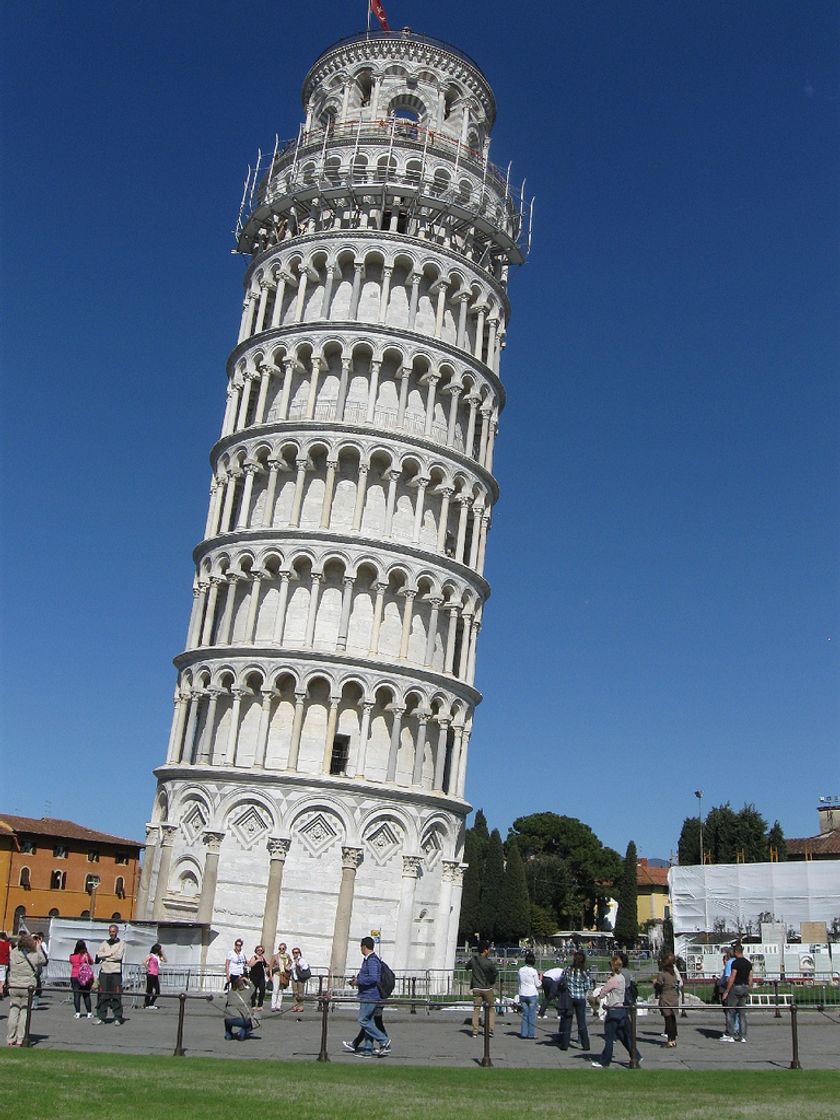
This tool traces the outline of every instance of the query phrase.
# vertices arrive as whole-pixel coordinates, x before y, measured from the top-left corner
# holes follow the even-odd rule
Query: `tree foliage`
[[[627,846],[618,896],[618,913],[614,932],[617,943],[625,947],[634,945],[638,937],[638,919],[637,850],[634,842],[630,841]]]
[[[786,858],[784,836],[778,820],[769,831],[766,820],[753,804],[746,804],[737,813],[727,801],[724,805],[712,808],[703,822],[703,846],[707,862],[717,863],[760,862],[768,860],[771,846],[777,849],[779,859]],[[684,819],[678,845],[679,864],[688,865],[700,863],[700,822],[697,816]]]
[[[767,841],[767,859],[775,859],[781,862],[787,859],[786,845],[784,835],[780,824],[777,819],[768,832]]]
[[[481,885],[478,928],[482,938],[492,941],[496,938],[503,901],[504,853],[501,837],[498,829],[493,829],[490,835],[484,867],[484,873]]]
[[[516,944],[530,933],[530,903],[524,866],[516,840],[511,840],[508,845],[502,891],[502,902],[496,928],[497,940]]]

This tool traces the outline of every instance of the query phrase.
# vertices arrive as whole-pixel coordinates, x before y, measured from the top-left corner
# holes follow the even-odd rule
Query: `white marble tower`
[[[381,930],[382,954],[396,970],[452,967],[461,895],[465,770],[477,692],[474,686],[476,648],[488,586],[483,576],[487,535],[497,491],[491,462],[504,395],[498,372],[509,309],[506,292],[509,264],[523,262],[522,200],[487,156],[495,111],[494,95],[478,67],[458,49],[407,31],[354,36],[323,52],[305,78],[302,96],[306,116],[297,138],[276,148],[247,182],[236,233],[238,250],[248,258],[241,328],[227,365],[227,401],[220,438],[211,451],[212,481],[204,540],[196,547],[193,605],[185,651],[178,656],[175,710],[166,762],[155,771],[158,781],[137,915],[204,924],[207,964],[219,964],[238,933],[251,945],[300,944],[313,967],[344,973],[350,946],[372,930]]]

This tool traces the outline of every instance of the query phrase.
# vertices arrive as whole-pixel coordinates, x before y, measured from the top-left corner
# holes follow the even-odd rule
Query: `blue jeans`
[[[586,1016],[587,1011],[585,998],[571,998],[571,1007],[565,1009],[561,1015],[559,1048],[565,1050],[569,1048],[571,1035],[572,1017],[576,1016],[579,1043],[584,1051],[589,1051],[590,1047]]]
[[[726,1013],[727,1033],[737,1040],[747,1037],[747,1028],[745,1008],[749,994],[749,985],[734,985],[726,997]]]
[[[226,1016],[225,1021],[225,1039],[230,1040],[237,1036],[241,1040],[249,1038],[251,1032],[250,1023],[250,1019],[246,1020],[244,1017],[228,1018]],[[239,1036],[235,1035],[235,1030],[239,1030]]]
[[[602,1066],[607,1066],[611,1063],[615,1040],[621,1041],[630,1056],[632,1056],[629,1033],[630,1024],[627,1010],[623,1007],[608,1008],[605,1024],[605,1033],[604,1048],[598,1060]],[[637,1050],[636,1059],[640,1057]]]
[[[519,1001],[522,1009],[521,1032],[520,1037],[524,1039],[535,1039],[535,1028],[538,997],[536,994],[532,996],[520,996]]]
[[[377,1012],[381,1013],[383,1007],[381,1003],[365,1001],[361,1001],[358,1019],[358,1024],[366,1037],[360,1049],[364,1051],[372,1051],[374,1041],[382,1044],[387,1041],[389,1036],[375,1025],[373,1019]]]

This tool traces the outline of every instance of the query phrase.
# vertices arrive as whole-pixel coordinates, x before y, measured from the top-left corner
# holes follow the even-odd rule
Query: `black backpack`
[[[394,972],[385,962],[380,959],[380,977],[378,983],[378,989],[380,997],[384,999],[389,998],[395,989],[396,979]]]
[[[624,1006],[629,1007],[635,1005],[638,999],[638,988],[635,979],[629,977],[626,981],[624,1000]]]

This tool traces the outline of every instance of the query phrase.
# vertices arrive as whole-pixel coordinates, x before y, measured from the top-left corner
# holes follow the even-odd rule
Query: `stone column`
[[[226,748],[226,756],[225,761],[227,766],[234,766],[236,762],[236,751],[237,745],[240,713],[243,690],[238,688],[231,688],[231,694],[233,698],[231,708],[231,717]]]
[[[330,696],[326,733],[325,738],[323,762],[322,768],[324,773],[329,775],[331,766],[333,742],[336,734],[340,697],[336,696]]]
[[[233,611],[239,577],[236,573],[228,573],[226,577],[227,587],[223,612],[216,643],[218,645],[230,645],[233,618]]]
[[[410,635],[413,605],[416,594],[416,590],[407,589],[403,592],[404,602],[402,620],[401,642],[400,645],[399,660],[403,661],[407,658]]]
[[[284,377],[281,394],[278,419],[283,421],[287,419],[293,381],[295,364],[293,359],[289,359],[283,362]]]
[[[487,308],[487,304],[479,304],[475,309],[477,312],[477,319],[475,340],[474,353],[474,357],[481,360],[483,351],[484,321]]]
[[[266,492],[262,521],[262,528],[268,528],[272,527],[275,501],[279,470],[281,465],[279,460],[275,459],[268,459],[269,477]]]
[[[390,290],[390,283],[393,269],[392,266],[385,265],[383,268],[383,276],[381,288],[378,321],[381,325],[385,322]]]
[[[290,278],[287,273],[280,271],[276,277],[276,286],[274,306],[272,310],[271,327],[276,329],[280,325],[285,295],[285,291],[286,285]]]
[[[454,666],[454,657],[455,643],[457,631],[457,621],[459,609],[457,606],[449,606],[449,622],[445,654],[444,672],[452,675]]]
[[[379,376],[382,361],[373,359],[370,364],[371,371],[366,414],[366,423],[373,423],[375,414],[375,409],[378,392]]]
[[[256,769],[264,769],[265,765],[271,716],[271,703],[275,694],[272,689],[261,689],[261,707],[254,761],[252,767]]]
[[[209,699],[207,713],[197,754],[197,763],[200,765],[209,764],[212,755],[213,737],[217,703],[220,689],[211,687],[208,691]]]
[[[224,474],[220,477],[215,477],[213,485],[214,489],[211,509],[212,517],[209,519],[206,537],[208,539],[218,534],[220,528],[222,511],[226,488],[227,477]]]
[[[460,350],[465,348],[467,308],[470,297],[470,293],[467,291],[459,294],[455,299],[459,304],[459,314],[457,330],[456,345]]]
[[[354,320],[357,315],[361,289],[362,276],[364,268],[363,262],[354,262],[354,274],[350,302],[347,316],[349,320]]]
[[[462,618],[463,623],[461,644],[459,654],[459,662],[457,670],[457,674],[462,680],[466,679],[472,623],[473,619],[471,614],[467,611],[463,611]]]
[[[236,479],[231,473],[227,473],[225,484],[225,494],[218,529],[219,533],[227,533],[230,529],[230,523],[234,498],[236,489]]]
[[[398,430],[403,428],[412,371],[412,367],[408,366],[402,366],[397,375],[400,382],[400,388],[396,426]]]
[[[303,501],[304,491],[305,473],[307,468],[308,460],[304,458],[296,460],[297,473],[295,483],[295,489],[289,523],[289,527],[294,528],[299,528]]]
[[[352,358],[341,358],[341,372],[336,405],[336,414],[335,418],[337,422],[343,421],[345,408],[346,399],[349,383],[349,379],[352,362]]]
[[[444,554],[446,546],[446,535],[448,527],[448,521],[450,500],[453,492],[453,487],[445,487],[440,490],[441,496],[441,504],[439,516],[436,547],[439,554]]]
[[[209,925],[212,920],[218,877],[218,869],[220,849],[225,833],[223,832],[205,831],[202,836],[202,841],[206,848],[206,854],[196,921],[200,924]]]
[[[429,668],[433,663],[435,639],[437,635],[437,631],[439,612],[440,607],[443,601],[441,597],[437,597],[429,600],[431,606],[426,645],[424,655],[424,665]]]
[[[412,785],[416,787],[422,786],[422,773],[427,732],[427,727],[428,715],[419,716],[412,777]]]
[[[384,604],[384,595],[388,585],[382,582],[376,582],[374,586],[376,593],[372,623],[370,643],[368,653],[368,657],[375,657],[378,653],[378,644]]]
[[[352,593],[355,581],[353,576],[344,576],[343,581],[343,587],[342,606],[336,645],[336,652],[346,651],[349,628],[349,624],[352,605]]]
[[[251,570],[251,576],[247,616],[245,625],[244,642],[248,644],[254,644],[260,593],[260,586],[264,573],[259,570]]]
[[[200,641],[200,646],[205,646],[209,645],[211,640],[215,615],[215,610],[219,587],[223,581],[220,577],[213,576],[210,580],[210,587],[206,602],[206,606]]]
[[[266,841],[270,859],[268,881],[265,898],[261,942],[267,953],[272,953],[276,950],[279,907],[285,862],[290,848],[290,839],[271,837]]]
[[[472,502],[468,496],[460,495],[456,500],[460,508],[455,549],[455,559],[460,563],[464,563],[464,551],[468,516]]]
[[[304,646],[308,648],[312,647],[314,643],[314,637],[321,586],[323,578],[323,573],[319,572],[312,572],[311,577],[311,586],[306,628],[304,640]]]
[[[472,531],[469,560],[468,563],[471,568],[475,569],[477,564],[481,533],[481,524],[483,516],[483,507],[474,507],[472,513]]]
[[[396,498],[396,490],[397,484],[402,472],[398,469],[389,469],[386,473],[388,481],[388,488],[386,498],[386,503],[384,533],[385,538],[390,538],[392,530],[393,517]]]
[[[262,280],[260,284],[260,294],[254,331],[254,333],[259,333],[264,329],[265,315],[269,289],[269,285],[266,280]]]
[[[241,430],[245,425],[252,390],[253,380],[251,373],[247,373],[244,378],[244,382],[240,398],[239,407],[236,422],[236,430]]]
[[[279,574],[281,582],[277,610],[275,617],[273,635],[272,641],[274,645],[282,645],[286,611],[288,602],[289,587],[291,578],[291,572],[287,570],[282,570]]]
[[[145,827],[146,835],[146,840],[140,881],[136,898],[134,912],[139,920],[144,920],[147,916],[146,911],[148,903],[149,889],[152,871],[157,850],[158,834],[158,827],[147,823]]]
[[[419,297],[419,287],[422,273],[412,273],[411,278],[411,289],[409,306],[408,327],[409,330],[414,330],[415,326]]]
[[[161,839],[160,846],[160,855],[153,912],[153,920],[159,921],[165,918],[164,897],[168,889],[174,838],[178,830],[176,824],[160,824]]]
[[[352,530],[357,532],[361,529],[369,468],[367,465],[360,463],[359,468],[359,474],[355,497],[352,527]]]
[[[295,705],[288,760],[287,769],[291,771],[297,770],[299,756],[301,735],[302,731],[306,693],[295,691]]]
[[[174,711],[167,756],[167,764],[172,764],[179,761],[181,743],[188,706],[188,698],[177,691],[174,701]]]
[[[243,493],[236,528],[237,530],[249,528],[254,481],[256,475],[260,469],[255,463],[249,463],[244,466],[245,481],[243,489]]]
[[[447,283],[444,281],[439,281],[432,290],[436,290],[437,298],[436,316],[434,338],[441,339],[444,318],[445,302],[447,290]]]
[[[417,494],[414,513],[414,521],[412,537],[412,542],[415,544],[419,543],[420,536],[422,528],[422,522],[426,490],[430,480],[431,479],[422,477],[417,479]]]
[[[463,386],[455,385],[450,388],[450,406],[448,419],[447,438],[447,446],[454,446],[460,394]]]
[[[442,792],[444,776],[448,730],[450,721],[444,718],[439,720],[439,729],[433,781],[433,790]]]
[[[227,435],[231,434],[233,430],[234,419],[237,413],[238,393],[235,385],[231,381],[226,393],[226,405],[220,437],[223,438]]]
[[[322,299],[321,316],[324,320],[328,320],[330,316],[330,308],[334,283],[336,276],[340,274],[336,265],[331,265],[326,268],[325,283]]]
[[[320,519],[320,529],[329,529],[331,517],[331,508],[334,492],[336,479],[336,475],[339,463],[334,459],[327,460],[327,469],[324,494]]]
[[[414,914],[417,880],[422,868],[422,857],[418,855],[402,855],[402,870],[401,893],[396,928],[394,955],[396,969],[405,970],[410,969],[411,951],[411,938]]]
[[[463,887],[463,875],[468,864],[458,864],[451,873],[453,880],[450,909],[450,917],[447,942],[442,964],[445,968],[447,963],[455,959],[456,946]]]
[[[475,424],[479,399],[477,395],[470,393],[465,399],[469,407],[468,421],[464,444],[464,453],[469,457],[473,457],[473,450],[475,431]]]
[[[424,427],[424,436],[430,437],[431,433],[434,415],[434,409],[436,397],[436,388],[437,384],[440,379],[440,374],[436,373],[429,373],[425,379],[428,386]]]
[[[179,761],[188,765],[193,763],[193,751],[196,725],[201,695],[200,691],[191,691],[189,702],[189,712],[186,731]]]
[[[215,477],[213,477],[211,483],[209,494],[208,514],[205,525],[204,538],[207,539],[214,535],[214,530],[218,508],[218,501],[221,492],[220,487]]]
[[[312,357],[311,362],[311,375],[304,415],[304,420],[312,420],[315,415],[315,408],[318,388],[319,376],[322,366],[322,360],[317,357]]]
[[[480,630],[480,621],[474,620],[472,626],[469,654],[467,663],[466,680],[469,685],[474,685],[478,637]]]
[[[456,860],[441,860],[441,867],[442,878],[438,904],[438,913],[435,925],[436,936],[433,963],[434,968],[445,969],[450,959],[448,955],[449,933],[453,913],[452,898],[454,886],[462,878],[462,874],[460,862]],[[456,938],[457,936],[457,919],[456,921]]]
[[[352,773],[348,765],[348,777],[354,776],[361,779],[365,777],[366,751],[370,730],[370,724],[372,709],[374,705],[372,701],[362,701],[362,714],[357,755]]]
[[[330,975],[337,980],[343,977],[346,969],[348,945],[354,897],[356,872],[363,859],[363,849],[354,847],[342,847],[342,875],[336,911],[330,966]]]
[[[386,776],[386,781],[395,783],[402,724],[402,718],[405,711],[404,706],[392,705],[393,719]]]
[[[294,310],[293,323],[300,323],[303,315],[308,277],[308,272],[306,268],[302,266],[299,276],[297,297]]]

